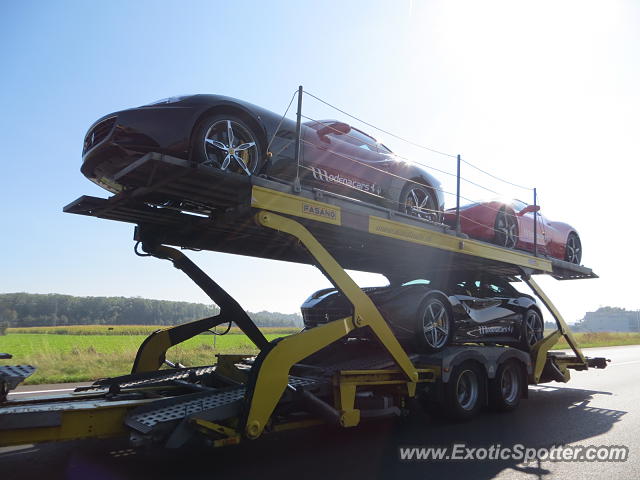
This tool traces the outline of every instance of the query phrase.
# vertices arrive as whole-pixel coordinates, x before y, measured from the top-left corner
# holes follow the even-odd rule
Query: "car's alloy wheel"
[[[231,115],[217,115],[204,120],[200,125],[194,136],[194,153],[196,161],[203,164],[217,167],[224,171],[229,171],[250,176],[257,171],[261,160],[261,152],[259,142],[252,130],[244,121]]]
[[[421,324],[424,343],[428,350],[435,351],[442,349],[449,342],[451,330],[451,317],[449,311],[444,302],[437,298],[433,297],[427,299],[423,307],[421,315]]]
[[[530,309],[525,313],[524,332],[524,339],[527,346],[531,347],[543,338],[544,330],[544,326],[541,315],[535,309]]]
[[[501,209],[498,213],[495,223],[495,243],[506,248],[515,248],[518,241],[518,230],[517,221],[514,215],[505,209]]]
[[[578,235],[573,232],[571,232],[568,237],[565,249],[565,260],[571,263],[579,265],[581,261],[582,252],[580,239],[579,239]]]
[[[409,215],[426,220],[435,222],[439,221],[439,215],[438,208],[434,194],[429,188],[415,183],[408,183],[404,188],[401,194],[400,205],[400,211]]]

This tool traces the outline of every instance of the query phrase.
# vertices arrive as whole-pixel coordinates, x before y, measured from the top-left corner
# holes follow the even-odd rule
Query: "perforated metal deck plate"
[[[235,402],[241,402],[245,395],[245,387],[239,386],[219,390],[215,392],[201,392],[157,401],[139,408],[130,413],[125,420],[126,425],[144,434],[148,433],[160,424],[183,419],[191,415],[227,406]],[[307,386],[317,382],[313,379],[290,376],[289,384],[295,387]]]
[[[14,389],[18,384],[31,375],[35,372],[36,368],[30,365],[9,365],[7,366],[0,366],[0,380],[6,382],[10,390]]]
[[[100,380],[88,387],[81,387],[75,390],[78,392],[84,392],[108,389],[112,385],[116,384],[121,388],[127,388],[136,387],[168,382],[176,380],[186,380],[194,376],[197,378],[215,371],[216,366],[202,366],[200,367],[190,367],[177,370],[161,371],[138,375],[131,375]]]

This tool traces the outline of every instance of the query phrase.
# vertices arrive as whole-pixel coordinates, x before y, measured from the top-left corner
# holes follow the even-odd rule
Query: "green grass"
[[[28,327],[14,328],[7,328],[7,334],[48,334],[71,335],[148,335],[156,330],[169,327],[153,325],[117,325],[113,326],[105,325],[77,325],[73,326]],[[275,334],[286,335],[297,332],[301,329],[290,327],[259,327],[264,334]],[[228,334],[242,334],[241,330],[237,327],[233,327]],[[226,325],[216,327],[220,333],[226,329]]]
[[[633,345],[640,344],[640,333],[636,332],[596,332],[592,333],[588,332],[582,332],[573,334],[581,348]],[[567,349],[569,347],[563,337],[552,349]]]
[[[12,353],[13,359],[0,361],[0,364],[29,364],[38,367],[37,372],[26,380],[26,384],[56,383],[86,381],[129,373],[138,348],[147,335],[83,335],[29,334],[11,333],[0,338],[0,352]],[[258,351],[244,334],[231,334],[216,337],[216,348],[213,347],[214,335],[200,335],[170,349],[166,354],[169,360],[187,365],[199,365],[214,364],[216,353],[241,353],[254,354]],[[269,341],[283,334],[265,333]]]
[[[9,334],[0,338],[0,352],[13,353],[13,359],[0,361],[0,364],[29,364],[38,367],[36,373],[25,381],[26,384],[35,384],[86,381],[129,373],[138,348],[147,335],[132,332],[153,331],[158,327],[134,326],[120,326],[110,330],[102,326],[84,326],[80,327],[51,327],[27,329],[10,329]],[[257,350],[245,335],[235,329],[228,335],[217,337],[215,350],[213,346],[214,337],[210,335],[199,335],[169,350],[166,357],[170,360],[188,365],[202,365],[213,364],[217,353],[237,353],[256,354]],[[640,333],[576,333],[575,336],[581,348],[640,344]],[[295,332],[295,329],[264,328],[263,332],[269,340]],[[559,349],[569,348],[565,341],[561,340],[554,348]]]

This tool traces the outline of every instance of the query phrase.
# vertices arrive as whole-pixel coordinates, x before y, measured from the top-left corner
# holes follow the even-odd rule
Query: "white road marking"
[[[619,362],[611,362],[608,366],[608,367],[615,366],[623,365],[636,364],[640,363],[640,360],[636,360],[638,361]]]
[[[65,389],[58,389],[44,390],[34,391],[14,392],[10,392],[9,395],[19,395],[38,394],[43,393],[58,392],[73,391],[76,389],[74,388],[69,388]]]

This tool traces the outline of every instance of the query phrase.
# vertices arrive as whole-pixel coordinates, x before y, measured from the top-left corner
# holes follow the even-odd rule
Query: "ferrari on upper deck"
[[[537,252],[580,265],[582,257],[582,248],[580,238],[574,227],[562,222],[550,221],[539,213],[540,205],[529,205],[524,202],[517,200],[506,202],[496,200],[480,203],[473,203],[460,207],[460,221],[461,231],[473,238],[489,241],[504,247],[534,251],[534,245],[537,245]],[[448,209],[444,215],[444,222],[452,227],[456,224],[456,209]]]
[[[192,95],[166,99],[155,103],[110,114],[101,118],[90,127],[84,139],[82,173],[97,184],[112,192],[118,192],[128,187],[116,174],[148,152],[158,152],[214,167],[233,174],[265,176],[287,182],[299,178],[303,186],[315,187],[386,207],[430,221],[440,221],[444,205],[440,184],[429,172],[417,165],[399,159],[388,148],[357,128],[336,120],[310,121],[302,124],[299,165],[295,161],[296,123],[275,113],[243,101],[218,95]]]

